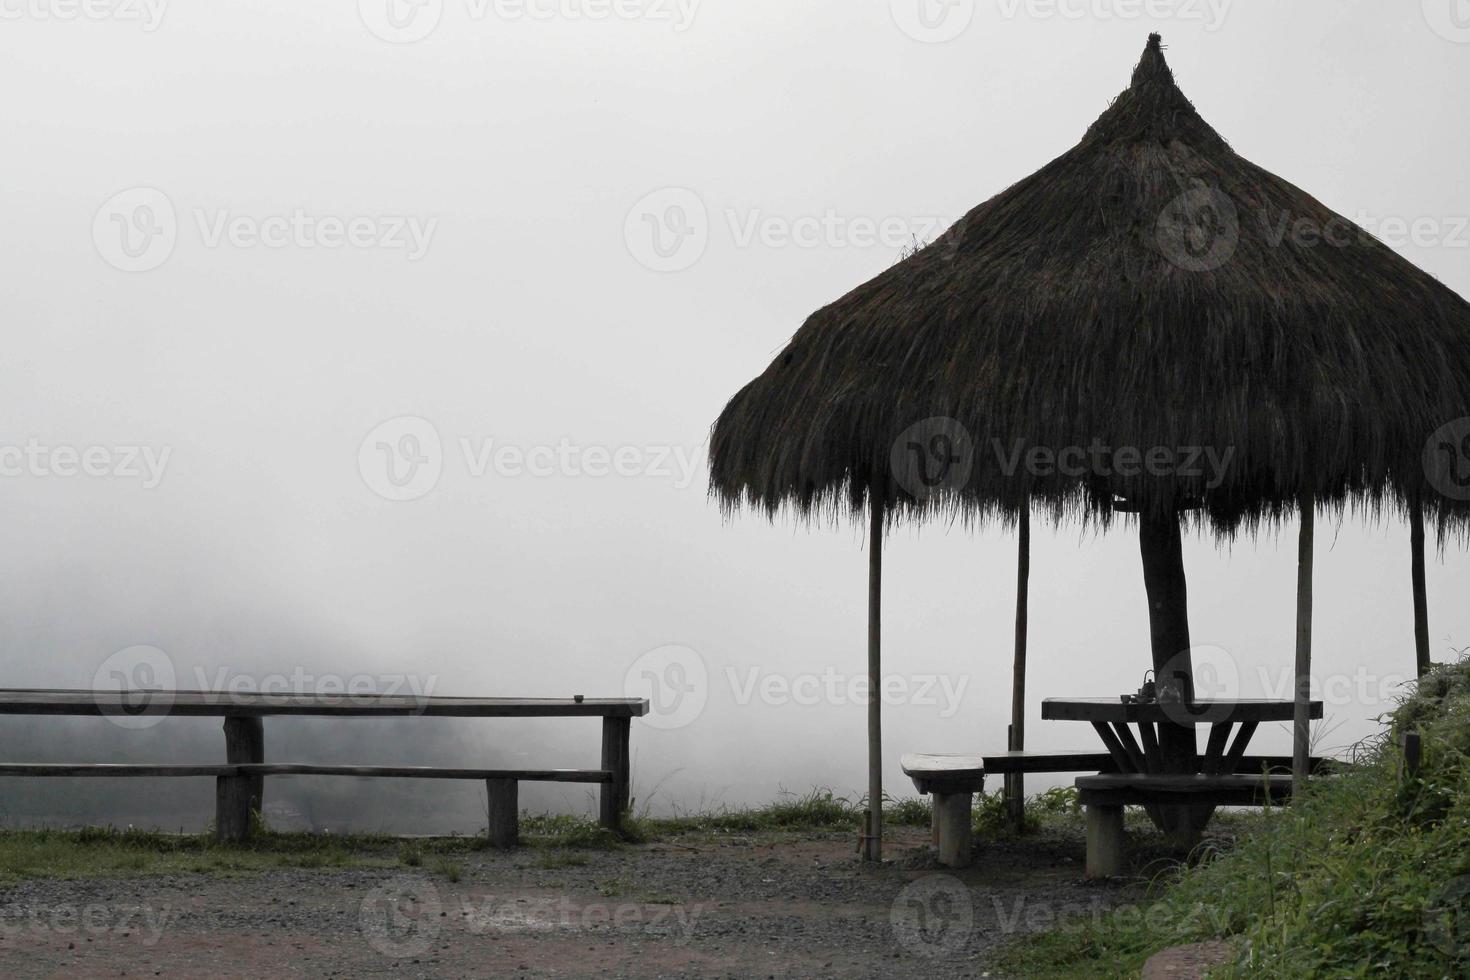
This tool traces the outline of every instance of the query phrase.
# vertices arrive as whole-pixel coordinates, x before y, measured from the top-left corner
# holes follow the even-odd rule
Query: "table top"
[[[300,694],[292,693],[142,690],[129,692],[49,689],[0,689],[0,715],[71,715],[253,717],[272,715],[361,717],[387,716],[486,717],[641,717],[649,711],[649,702],[643,699],[458,698],[368,694]]]
[[[1190,702],[1161,702],[1125,703],[1116,696],[1110,698],[1049,698],[1042,701],[1042,718],[1046,720],[1073,720],[1110,723],[1167,722],[1205,724],[1286,721],[1293,720],[1295,707],[1292,700],[1258,699],[1196,699]],[[1309,705],[1311,719],[1323,718],[1323,701],[1311,701]]]

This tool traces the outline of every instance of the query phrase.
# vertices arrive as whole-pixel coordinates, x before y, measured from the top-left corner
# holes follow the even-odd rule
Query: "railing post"
[[[630,801],[630,741],[631,717],[603,717],[602,724],[601,768],[612,772],[612,782],[602,784],[600,802],[600,824],[610,829],[621,831],[623,814],[627,811]]]
[[[243,840],[249,836],[252,814],[262,812],[264,776],[224,776],[217,778],[217,798],[216,827],[217,836],[223,840]],[[226,741],[226,762],[231,765],[264,763],[263,721],[258,717],[226,716],[223,727]]]
[[[488,835],[490,846],[508,850],[518,845],[518,784],[515,778],[487,778],[488,816]]]

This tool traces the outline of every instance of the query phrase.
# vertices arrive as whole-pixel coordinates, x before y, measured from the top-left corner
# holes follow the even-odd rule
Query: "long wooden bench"
[[[1292,779],[1289,774],[1265,772],[1226,774],[1103,774],[1079,777],[1075,782],[1080,803],[1086,808],[1086,878],[1118,876],[1125,868],[1123,812],[1126,805],[1161,805],[1254,806],[1282,802],[1290,798]]]
[[[489,839],[494,846],[511,847],[518,841],[518,783],[524,781],[591,783],[601,785],[599,821],[617,831],[629,804],[631,719],[647,713],[646,699],[508,699],[407,697],[372,695],[241,694],[217,692],[120,692],[0,690],[0,714],[65,715],[139,715],[224,716],[226,761],[224,765],[189,765],[0,763],[0,777],[213,777],[216,781],[216,834],[223,840],[243,840],[251,834],[253,813],[260,812],[266,776],[337,776],[387,778],[484,780],[487,790]],[[602,720],[602,765],[596,769],[480,769],[404,766],[358,766],[264,763],[263,718],[268,715],[348,717],[596,717]]]

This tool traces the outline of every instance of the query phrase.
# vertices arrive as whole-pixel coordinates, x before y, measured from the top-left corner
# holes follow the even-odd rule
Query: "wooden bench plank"
[[[983,791],[985,775],[990,774],[1111,771],[1116,768],[1111,756],[1106,753],[1079,751],[1049,752],[1012,750],[1004,752],[984,754],[905,754],[901,760],[902,769],[914,782],[919,793],[934,792]]]
[[[215,777],[236,775],[237,767],[232,765],[173,765],[5,763],[0,765],[0,777]]]
[[[99,692],[79,690],[0,689],[0,714],[99,716],[103,715],[207,717],[322,716],[348,717],[401,716],[462,717],[641,717],[649,711],[647,699],[547,699],[424,697],[408,695],[329,695],[179,691]]]
[[[1055,752],[1031,751],[1011,751],[999,753],[987,753],[982,757],[985,771],[991,773],[1101,772],[1113,768],[1113,759],[1107,752],[1093,752],[1081,750]]]
[[[1198,700],[1190,705],[1154,701],[1125,703],[1115,698],[1051,698],[1042,701],[1042,719],[1047,720],[1064,720],[1132,724],[1139,722],[1166,723],[1179,721],[1193,707],[1195,716],[1208,718],[1211,723],[1253,721],[1257,722],[1290,721],[1295,707],[1292,702],[1264,699]],[[1312,719],[1322,719],[1324,710],[1323,701],[1310,701],[1309,713]]]
[[[531,770],[504,770],[403,766],[338,766],[281,764],[237,765],[240,773],[276,776],[342,776],[376,778],[414,778],[479,780],[510,779],[521,781],[594,783],[607,783],[613,780],[614,774],[607,770],[549,769]]]
[[[1152,790],[1191,792],[1199,788],[1220,787],[1232,787],[1250,784],[1275,784],[1289,781],[1276,775],[1262,776],[1258,774],[1221,774],[1215,775],[1196,773],[1172,774],[1129,773],[1125,774],[1100,774],[1077,777],[1076,782],[1077,788],[1100,788],[1129,787]]]
[[[1154,804],[1179,805],[1196,803],[1220,805],[1258,805],[1268,800],[1276,801],[1290,798],[1292,778],[1288,775],[1230,774],[1217,775],[1195,774],[1102,774],[1078,777],[1075,782],[1081,804],[1108,806]]]
[[[0,763],[0,777],[213,777],[270,776],[345,776],[371,778],[422,778],[476,780],[504,779],[544,782],[611,783],[615,774],[606,770],[547,769],[543,770],[505,770],[391,766],[334,766],[289,764],[177,765]]]

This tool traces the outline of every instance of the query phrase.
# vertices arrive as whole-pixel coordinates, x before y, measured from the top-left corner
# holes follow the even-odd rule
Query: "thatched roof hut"
[[[1180,523],[1193,514],[1222,535],[1299,510],[1302,523],[1298,604],[1295,774],[1306,775],[1313,516],[1317,507],[1384,506],[1410,514],[1417,649],[1421,669],[1429,662],[1423,567],[1423,516],[1463,530],[1470,508],[1470,303],[1292,184],[1235,154],[1178,89],[1153,34],[1128,86],[1069,152],[972,210],[942,237],[810,317],[768,368],[733,397],[712,429],[711,491],[727,507],[870,516],[869,676],[876,691],[880,664],[881,539],[891,518],[939,513],[1019,520],[1022,529],[1012,749],[1022,747],[1027,519],[1033,504],[1106,522],[1121,510],[1138,516],[1155,670],[1187,704],[1195,703]],[[1189,772],[1197,757],[1192,722],[1159,727],[1158,737],[1169,771]],[[869,702],[869,799],[882,799],[880,713],[876,697]],[[868,859],[881,855],[881,815],[874,810],[866,834]],[[1183,837],[1195,829],[1184,812],[1172,819]]]
[[[970,211],[941,238],[811,316],[767,369],[733,397],[712,429],[712,490],[726,505],[811,512],[862,510],[873,490],[890,514],[942,509],[974,516],[1015,512],[1029,497],[1060,515],[1082,509],[1106,521],[1121,497],[1134,509],[1169,514],[1187,501],[1224,534],[1260,518],[1278,518],[1310,490],[1319,504],[1403,505],[1417,498],[1445,518],[1464,518],[1464,503],[1434,493],[1420,455],[1431,432],[1470,413],[1470,303],[1296,186],[1237,155],[1179,90],[1153,34],[1128,86],[1069,152]],[[929,429],[965,441],[962,475],[930,493],[895,472],[894,441],[925,419],[953,420]],[[1177,465],[1114,465],[1118,451],[1146,453],[1177,450]],[[1218,455],[1185,463],[1196,446]],[[1068,466],[1046,462],[1073,447]],[[1039,447],[1039,462],[1028,465],[1023,454]]]

